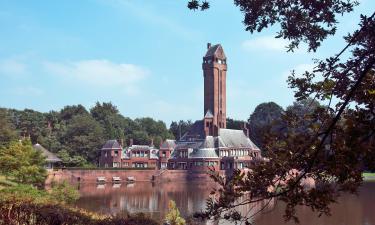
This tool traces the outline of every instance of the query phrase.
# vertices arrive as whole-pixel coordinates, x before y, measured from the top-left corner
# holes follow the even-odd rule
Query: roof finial
[[[211,46],[211,43],[207,43],[207,48],[208,50]]]

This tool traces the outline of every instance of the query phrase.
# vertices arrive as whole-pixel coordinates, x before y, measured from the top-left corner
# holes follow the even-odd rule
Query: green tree
[[[309,123],[301,123],[305,117],[288,110],[282,118],[288,131],[283,135],[267,134],[265,148],[269,151],[268,160],[258,164],[253,168],[251,173],[243,174],[236,170],[231,180],[224,180],[217,176],[212,176],[222,187],[213,192],[218,198],[209,201],[205,212],[197,215],[204,218],[223,217],[233,221],[245,220],[248,224],[252,215],[243,217],[236,209],[239,204],[243,205],[271,199],[276,197],[285,203],[285,218],[298,221],[295,208],[299,205],[305,205],[322,214],[330,214],[330,204],[336,201],[342,192],[355,192],[361,184],[364,165],[369,169],[374,168],[375,150],[375,119],[374,108],[375,96],[372,92],[375,88],[375,11],[369,16],[361,15],[359,19],[359,28],[344,37],[346,44],[335,56],[322,60],[315,60],[316,68],[297,76],[294,71],[288,79],[289,87],[295,90],[295,98],[299,101],[309,97],[320,102],[326,102],[326,106],[316,108],[309,113]],[[234,4],[238,6],[245,16],[243,21],[247,31],[259,32],[268,27],[273,26],[279,29],[276,38],[283,38],[289,41],[288,51],[293,51],[302,42],[308,43],[309,51],[316,51],[324,39],[336,32],[337,16],[351,11],[359,2],[352,0],[312,1],[281,1],[235,0]],[[196,0],[190,0],[187,6],[192,9],[209,9],[209,3]],[[313,179],[318,185],[313,189],[304,188],[302,180]],[[299,172],[294,175],[289,172],[293,169]],[[306,132],[300,132],[302,126]]]
[[[234,129],[239,130],[243,129],[243,125],[244,126],[246,122],[242,120],[236,120],[228,117],[226,120],[227,124],[226,125],[227,129]],[[247,127],[247,124],[246,125]]]
[[[193,124],[191,120],[183,121],[185,120],[181,120],[177,122],[173,121],[172,122],[170,126],[169,131],[172,133],[176,140],[180,139],[180,135],[182,137],[185,133],[189,131],[192,125]]]
[[[63,204],[71,204],[78,200],[79,196],[80,196],[78,191],[73,186],[69,185],[67,181],[64,181],[60,183],[54,183],[53,182],[52,187],[49,193],[49,197],[54,201],[56,201]]]
[[[104,133],[105,139],[115,139],[119,140],[124,138],[125,137],[124,132],[126,124],[125,123],[125,118],[121,115],[120,115],[118,110],[116,106],[115,106],[111,103],[102,103],[97,102],[95,106],[89,110],[94,119],[99,122],[104,129]]]
[[[35,150],[32,146],[30,141],[26,140],[21,142],[14,142],[9,145],[9,147],[0,147],[0,169],[1,173],[7,176],[12,180],[20,183],[27,184],[31,184],[37,186],[42,187],[47,174],[44,167],[45,163],[45,158],[40,151]]]
[[[185,219],[182,217],[181,216],[179,211],[177,207],[175,202],[172,200],[170,200],[168,206],[169,211],[168,212],[165,217],[165,220],[167,224],[172,225],[185,225],[186,223]]]
[[[102,146],[104,142],[103,133],[103,129],[98,122],[93,119],[90,114],[79,114],[81,115],[76,115],[71,118],[67,126],[65,134],[61,138],[62,142],[69,152],[71,156],[81,156],[87,160],[92,163],[96,163],[99,155],[99,150]]]
[[[81,115],[88,115],[89,113],[84,106],[80,105],[65,106],[60,112],[59,117],[60,120],[67,121],[67,122],[73,118],[74,116]]]
[[[250,116],[248,120],[250,131],[250,137],[255,143],[258,146],[262,149],[265,144],[265,133],[271,129],[275,131],[281,129],[282,127],[280,124],[281,119],[284,111],[281,106],[273,102],[269,102],[265,103],[262,103],[257,106],[254,111]]]
[[[0,147],[5,146],[7,146],[10,142],[15,140],[17,139],[17,135],[16,131],[13,127],[11,123],[9,122],[9,118],[7,114],[7,110],[5,109],[0,108]]]

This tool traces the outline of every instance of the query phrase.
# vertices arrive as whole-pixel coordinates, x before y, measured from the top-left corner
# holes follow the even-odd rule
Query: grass
[[[365,181],[366,180],[375,180],[375,173],[362,173],[362,175]]]

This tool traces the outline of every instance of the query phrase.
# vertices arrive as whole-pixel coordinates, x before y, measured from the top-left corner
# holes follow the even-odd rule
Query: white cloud
[[[262,37],[258,37],[248,40],[244,41],[242,44],[243,49],[250,51],[257,50],[277,51],[287,52],[286,51],[286,47],[289,43],[285,40],[280,38],[276,38],[272,36],[260,36]]]
[[[148,70],[136,65],[132,64],[122,64],[114,63],[110,61],[106,60],[83,60],[83,61],[63,63],[49,62],[44,62],[44,67],[47,72],[54,74],[59,75],[66,79],[70,80],[74,82],[79,81],[84,82],[88,84],[100,87],[121,86],[127,86],[130,88],[132,84],[136,83],[144,78],[149,74]]]
[[[14,59],[8,59],[0,61],[0,75],[13,76],[19,76],[25,74],[27,71],[26,65],[25,64]]]

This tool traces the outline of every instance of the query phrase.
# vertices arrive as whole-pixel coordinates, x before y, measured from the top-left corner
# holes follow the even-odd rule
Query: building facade
[[[206,171],[210,169],[221,170],[245,169],[250,167],[258,161],[263,160],[260,149],[249,139],[249,132],[245,123],[242,130],[226,129],[226,89],[227,59],[221,44],[213,45],[209,43],[203,59],[202,65],[204,81],[204,108],[202,120],[198,120],[192,125],[191,129],[178,140],[166,140],[160,144],[158,151],[153,145],[147,146],[142,146],[130,145],[130,147],[123,149],[116,140],[109,141],[103,146],[100,161],[101,166],[110,165],[118,167],[134,167],[138,168],[151,167],[156,167],[160,169],[199,171]]]

